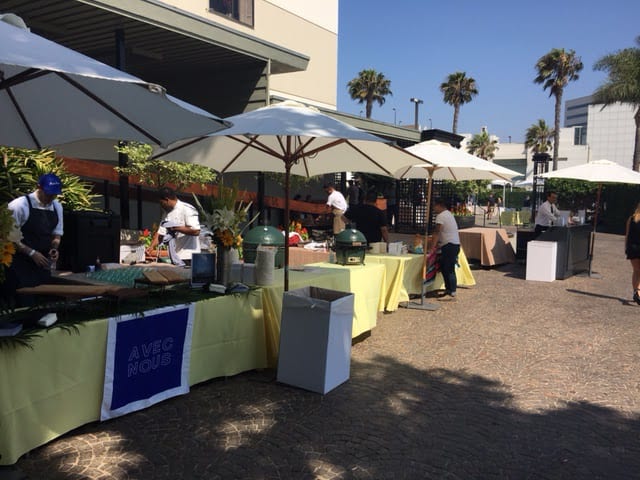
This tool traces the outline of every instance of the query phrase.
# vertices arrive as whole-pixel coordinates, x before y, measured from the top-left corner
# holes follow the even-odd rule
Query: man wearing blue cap
[[[63,232],[63,212],[61,204],[56,198],[62,191],[62,184],[60,178],[51,172],[40,177],[35,192],[17,198],[10,202],[8,207],[12,212],[16,224],[21,230],[23,238],[17,245],[17,251],[9,271],[8,280],[14,288],[40,285],[49,281],[51,273],[51,267],[58,259],[58,250]]]

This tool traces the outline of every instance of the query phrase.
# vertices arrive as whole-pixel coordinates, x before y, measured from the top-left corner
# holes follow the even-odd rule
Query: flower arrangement
[[[229,248],[240,248],[242,244],[242,233],[248,226],[256,220],[259,214],[248,220],[248,211],[253,202],[245,203],[242,201],[237,202],[238,194],[238,188],[235,182],[233,187],[227,187],[220,183],[217,197],[209,197],[209,203],[208,208],[203,207],[198,198],[194,195],[195,202],[199,211],[201,223],[208,227],[214,243],[218,246]]]
[[[0,282],[4,281],[5,277],[5,269],[11,265],[15,251],[16,253],[15,244],[17,243],[23,238],[20,230],[15,223],[14,219],[11,212],[7,207],[7,203],[0,205]]]
[[[157,224],[153,224],[151,229],[144,229],[138,239],[138,241],[142,243],[143,244],[145,248],[147,248],[151,245],[154,235],[158,228]]]
[[[307,229],[303,227],[301,223],[295,220],[292,220],[289,225],[289,245],[294,246],[301,242],[305,242],[309,240],[309,235]],[[285,235],[283,226],[279,224],[278,229]]]
[[[289,232],[294,232],[299,234],[302,239],[302,241],[306,241],[305,242],[309,240],[309,234],[307,229],[298,221],[292,220],[290,223],[289,228]]]

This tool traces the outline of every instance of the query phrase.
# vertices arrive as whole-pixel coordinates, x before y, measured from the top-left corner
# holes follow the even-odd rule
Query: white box
[[[120,263],[124,262],[128,264],[134,261],[138,263],[144,263],[145,259],[145,249],[144,245],[140,244],[134,245],[120,245],[120,257],[119,259]]]
[[[402,255],[403,253],[403,243],[401,242],[390,242],[388,245],[388,253],[391,255]]]
[[[249,285],[256,285],[255,264],[244,263],[242,266],[242,283]]]
[[[387,253],[387,243],[385,242],[373,242],[368,245],[372,248],[370,248],[369,253],[376,254],[382,254]]]
[[[353,315],[354,311],[354,294],[347,292],[342,292],[313,287],[307,287],[284,293],[280,331],[280,342],[277,381],[315,392],[324,394],[348,380],[350,372],[350,359]]]
[[[527,244],[526,280],[553,282],[556,278],[557,250],[557,242],[541,241],[529,241]]]

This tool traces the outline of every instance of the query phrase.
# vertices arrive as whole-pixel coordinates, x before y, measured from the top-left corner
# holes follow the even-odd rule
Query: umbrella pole
[[[592,271],[592,264],[594,248],[598,217],[600,206],[602,183],[600,183],[598,187],[593,223],[593,227],[590,240],[589,251],[589,277],[593,277],[600,278],[600,275],[596,274]]]
[[[285,160],[285,184],[284,189],[285,197],[284,220],[285,237],[284,260],[284,290],[286,293],[289,289],[289,235],[290,213],[290,175],[291,163],[289,160]]]
[[[421,290],[420,303],[410,302],[407,304],[407,308],[411,309],[415,309],[433,311],[437,310],[440,306],[433,304],[425,303],[424,298],[426,294],[425,289],[425,282],[428,266],[428,240],[429,232],[430,210],[432,191],[433,173],[433,169],[429,168],[428,171],[429,173],[426,204],[426,210],[425,217],[426,215],[425,227],[424,246],[421,285]]]

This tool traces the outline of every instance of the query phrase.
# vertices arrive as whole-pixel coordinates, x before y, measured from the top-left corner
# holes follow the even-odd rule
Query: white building
[[[632,169],[636,127],[634,119],[635,107],[629,104],[616,103],[603,108],[603,105],[594,103],[592,95],[569,100],[565,102],[565,120],[560,132],[560,143],[558,163],[558,169],[585,163],[590,160],[607,159]],[[491,136],[499,142],[494,161],[499,164],[521,172],[529,178],[533,173],[532,153],[526,149],[523,143],[500,143],[499,137]],[[466,133],[463,148],[471,135]]]
[[[634,115],[636,108],[630,104],[616,103],[605,107],[601,104],[594,104],[592,95],[566,101],[565,106],[565,127],[575,127],[574,145],[581,143],[587,146],[590,152],[591,159],[600,159],[605,158],[632,169],[635,138],[635,126]],[[561,141],[561,150],[564,145]]]

